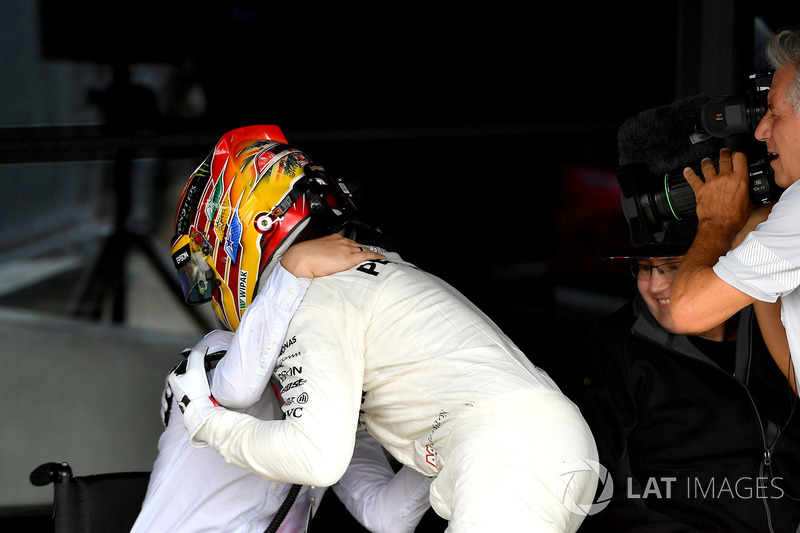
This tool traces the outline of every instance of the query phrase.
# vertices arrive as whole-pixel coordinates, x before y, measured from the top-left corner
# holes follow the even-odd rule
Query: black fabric
[[[714,362],[732,376],[735,372],[736,354],[736,340],[714,341],[702,338],[698,336],[688,337],[691,343]]]
[[[660,241],[631,247],[623,250],[618,250],[602,259],[645,259],[659,257],[676,257],[685,255],[692,243],[697,231],[697,219],[695,215],[683,220],[674,220],[669,222],[665,228],[663,237]]]
[[[725,144],[724,140],[706,134],[698,135],[701,112],[708,99],[706,95],[692,95],[672,102],[668,104],[643,111],[625,120],[618,130],[619,164],[624,165],[636,162],[644,162],[653,174],[663,174],[689,166],[697,165],[704,158],[716,158]]]
[[[796,397],[764,346],[749,307],[740,314],[734,374],[716,363],[684,336],[670,334],[659,326],[639,297],[599,325],[588,340],[587,349],[591,370],[583,398],[576,398],[595,436],[602,464],[608,471],[614,483],[614,495],[607,507],[587,517],[580,531],[713,532],[795,532],[800,524],[800,416],[795,410]],[[756,497],[756,488],[769,488],[767,497]]]

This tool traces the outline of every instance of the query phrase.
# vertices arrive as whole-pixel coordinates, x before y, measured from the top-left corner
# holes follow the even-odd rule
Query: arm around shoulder
[[[261,420],[244,413],[221,409],[211,415],[196,434],[196,441],[201,445],[207,445],[214,449],[229,463],[248,470],[261,477],[271,481],[328,487],[336,483],[344,474],[353,449],[354,434],[342,427],[341,431],[329,430],[314,432],[305,432],[290,420]],[[322,442],[326,443],[324,447],[318,444]]]

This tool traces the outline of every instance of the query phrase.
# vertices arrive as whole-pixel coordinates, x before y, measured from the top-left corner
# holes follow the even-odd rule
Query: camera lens
[[[654,179],[650,188],[646,188],[640,191],[638,199],[638,209],[641,216],[650,224],[655,227],[661,227],[673,220],[680,220],[695,213],[696,207],[696,199],[692,188],[683,176],[682,169],[665,174],[660,183]],[[773,171],[769,164],[770,158],[765,158],[748,165],[750,197],[752,202],[756,205],[767,204],[777,199],[782,191],[775,185]],[[698,167],[694,170],[698,175],[702,175]]]
[[[638,199],[638,205],[640,214],[645,221],[654,227],[660,227],[672,220],[679,220],[694,212],[696,205],[695,195],[691,187],[679,171],[674,171],[664,175],[662,180],[658,181],[656,177],[652,182],[652,187],[641,190]]]
[[[663,205],[658,212],[662,217],[662,221],[669,219],[669,217],[679,220],[695,212],[696,204],[696,198],[693,190],[682,174],[682,170],[678,170],[666,174],[664,178],[664,195],[658,195]]]

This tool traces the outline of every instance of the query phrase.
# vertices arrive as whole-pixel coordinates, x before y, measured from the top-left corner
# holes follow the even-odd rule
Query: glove
[[[169,384],[169,373],[165,379],[165,384],[164,391],[161,398],[161,417],[164,428],[168,427],[173,400],[173,395],[172,390]],[[176,365],[170,372],[174,371],[177,367]]]
[[[220,330],[213,330],[204,337],[198,344],[202,344],[211,347],[209,351],[214,353],[209,353],[206,358],[206,369],[207,371],[214,367],[220,358],[224,355],[233,336],[232,332]],[[161,417],[164,428],[168,427],[173,400],[173,393],[169,383],[169,375],[177,369],[182,364],[179,364],[172,368],[165,379],[165,384],[164,391],[161,398]],[[192,348],[186,348],[180,353],[185,359],[191,352]]]
[[[207,444],[195,440],[194,436],[213,413],[226,410],[211,397],[209,385],[205,367],[205,358],[208,346],[200,344],[192,349],[187,361],[182,362],[168,375],[168,384],[174,397],[178,400],[178,405],[182,412],[184,425],[188,431],[191,445],[198,448],[207,446]]]

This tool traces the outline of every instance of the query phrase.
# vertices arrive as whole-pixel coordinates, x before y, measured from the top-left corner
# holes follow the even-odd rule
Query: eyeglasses
[[[666,263],[656,266],[636,264],[631,264],[630,267],[631,272],[634,278],[639,280],[646,281],[651,279],[653,269],[656,269],[663,278],[668,281],[672,281],[681,263],[680,261],[676,262]]]

